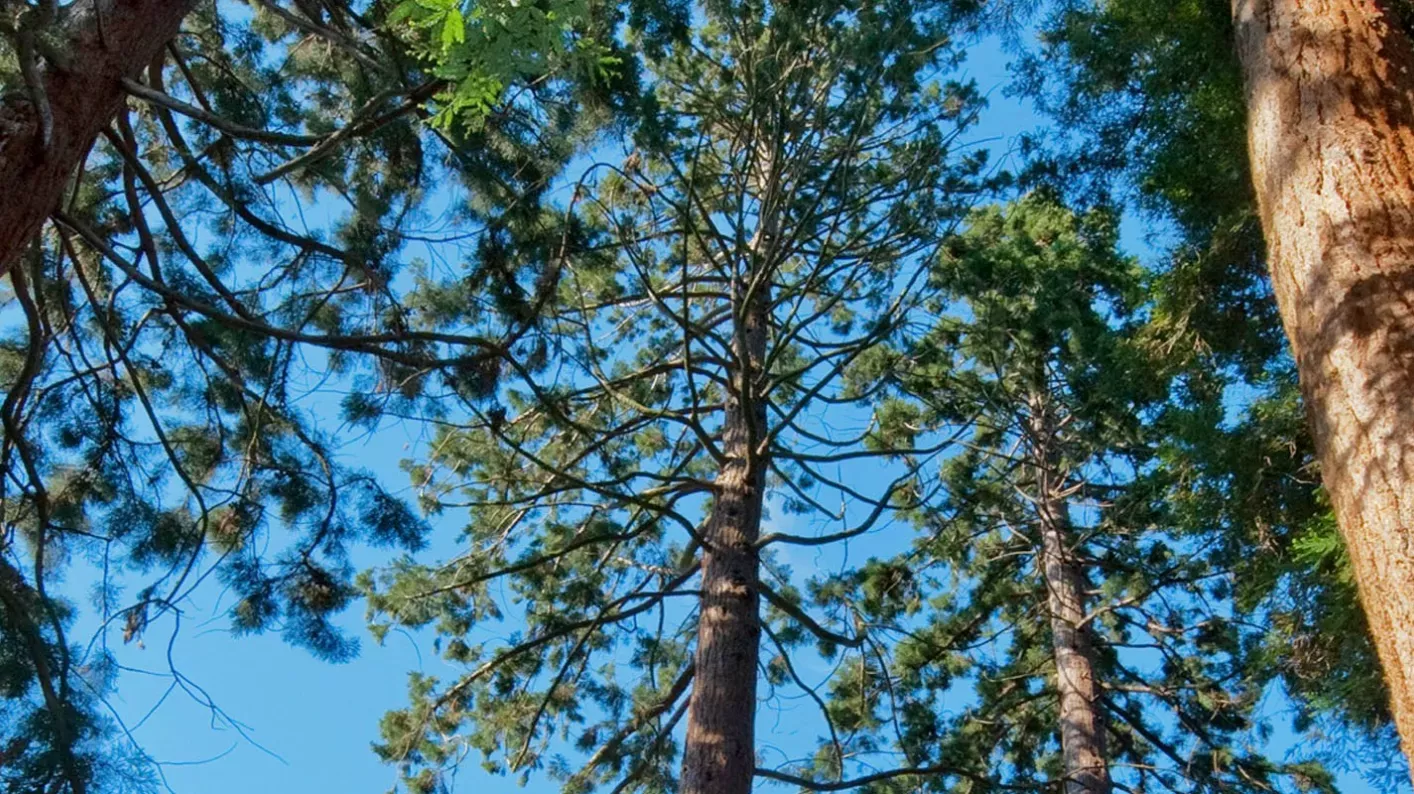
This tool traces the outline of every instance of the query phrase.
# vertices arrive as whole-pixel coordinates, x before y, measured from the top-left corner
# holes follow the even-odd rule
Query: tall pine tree
[[[1196,530],[1170,500],[1179,489],[1163,459],[1175,453],[1173,423],[1220,422],[1221,416],[1187,416],[1187,385],[1147,321],[1144,275],[1135,262],[1117,254],[1115,218],[1101,211],[1078,216],[1042,192],[978,214],[945,249],[934,272],[936,324],[907,348],[877,351],[860,374],[889,373],[901,433],[962,427],[964,450],[942,465],[940,498],[913,513],[921,533],[911,549],[820,585],[838,601],[866,605],[869,623],[902,637],[895,649],[838,678],[830,708],[838,724],[855,732],[853,750],[887,745],[935,774],[926,785],[940,791],[1053,790],[1089,794],[1114,791],[1268,791],[1285,781],[1329,791],[1330,776],[1317,763],[1272,761],[1256,750],[1262,731],[1255,714],[1266,680],[1248,672],[1255,632],[1233,615],[1234,577],[1215,533]]]
[[[533,352],[489,403],[467,399],[468,417],[449,421],[413,475],[429,507],[467,510],[466,553],[439,565],[401,564],[367,580],[376,626],[434,624],[448,660],[466,670],[450,681],[414,675],[409,707],[385,718],[380,753],[405,767],[411,790],[437,791],[448,768],[475,752],[490,770],[524,775],[543,767],[575,792],[606,784],[616,791],[748,792],[759,771],[753,734],[764,650],[771,686],[803,686],[792,660],[809,639],[828,657],[868,653],[864,633],[845,604],[811,612],[773,557],[779,547],[830,549],[879,528],[893,507],[917,502],[915,473],[943,444],[881,444],[865,410],[851,429],[839,424],[841,406],[870,398],[844,380],[862,356],[913,320],[923,304],[926,260],[975,194],[971,179],[982,159],[957,159],[954,143],[974,111],[972,90],[946,80],[958,58],[949,3],[801,3],[707,2],[693,8],[691,39],[643,56],[648,96],[632,149],[588,167],[567,201],[591,222],[582,245],[558,259],[564,274]],[[771,502],[815,521],[809,533],[773,531],[766,514]],[[847,777],[857,764],[839,754],[832,774]],[[502,619],[516,626],[507,637],[494,628]]]

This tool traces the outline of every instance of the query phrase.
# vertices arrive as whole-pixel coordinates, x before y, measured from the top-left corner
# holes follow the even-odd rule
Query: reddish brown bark
[[[194,0],[81,0],[68,8],[63,25],[67,32],[63,49],[69,60],[67,71],[45,65],[39,73],[52,114],[52,136],[47,146],[41,144],[40,117],[36,104],[22,93],[0,99],[0,185],[5,193],[0,204],[0,277],[6,273],[60,202],[72,175],[83,160],[94,137],[107,125],[124,101],[122,78],[134,78],[161,53],[163,47],[177,34],[182,19],[195,5]]]
[[[1044,399],[1031,400],[1030,444],[1036,492],[1033,496],[1041,542],[1039,565],[1047,589],[1058,699],[1058,714],[1067,794],[1111,794],[1104,720],[1099,706],[1094,643],[1086,616],[1086,575],[1076,554],[1068,507],[1061,493],[1064,487],[1053,472],[1054,423]]]
[[[765,279],[758,279],[754,289],[739,282],[735,301],[740,319],[735,340],[737,371],[725,414],[721,447],[726,460],[715,481],[715,502],[703,534],[707,544],[702,565],[702,594],[695,662],[695,682],[689,709],[680,794],[749,794],[755,770],[754,727],[760,635],[759,562],[755,545],[760,533],[767,463],[760,441],[766,435],[766,403],[756,393],[766,355],[769,301]]]
[[[704,536],[712,548],[705,553],[702,568],[703,590],[695,664],[697,673],[689,709],[681,794],[745,794],[750,791],[755,767],[754,720],[760,627],[755,544],[759,532],[764,484],[761,467],[751,465],[730,451],[733,458],[717,477],[717,501]],[[739,430],[730,430],[726,447],[739,450],[745,445]]]
[[[1233,0],[1233,12],[1247,95],[1250,157],[1274,289],[1297,364],[1324,480],[1353,563],[1360,594],[1389,687],[1392,708],[1406,755],[1414,757],[1414,53],[1382,1],[1372,0]]]

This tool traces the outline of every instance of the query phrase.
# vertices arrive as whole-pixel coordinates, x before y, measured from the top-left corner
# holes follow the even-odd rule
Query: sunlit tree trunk
[[[1043,397],[1030,400],[1029,444],[1036,492],[1032,495],[1041,541],[1039,563],[1047,591],[1058,699],[1058,715],[1066,780],[1065,794],[1111,794],[1104,722],[1100,709],[1094,644],[1086,620],[1086,576],[1073,548],[1074,541],[1067,503],[1061,491],[1063,487],[1054,469],[1055,420]]]
[[[1296,360],[1326,486],[1352,559],[1361,598],[1383,666],[1406,755],[1414,756],[1414,477],[1414,64],[1410,44],[1383,3],[1376,0],[1234,0],[1233,11],[1247,94],[1250,156],[1275,293]]]
[[[157,57],[177,33],[182,19],[196,5],[193,0],[79,0],[58,13],[64,18],[52,24],[63,32],[56,38],[63,68],[48,63],[36,67],[34,76],[43,91],[17,91],[0,98],[0,183],[5,193],[0,205],[0,275],[5,274],[59,204],[76,168],[80,165],[96,135],[109,123],[124,101],[123,78],[134,78]]]

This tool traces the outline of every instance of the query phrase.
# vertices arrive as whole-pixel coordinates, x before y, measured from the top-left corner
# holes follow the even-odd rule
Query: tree
[[[854,671],[842,675],[831,708],[843,724],[874,723],[872,738],[937,767],[928,790],[1067,790],[1268,791],[1288,778],[1315,790],[1329,790],[1329,774],[1312,762],[1276,763],[1252,749],[1262,730],[1254,715],[1265,681],[1246,664],[1256,632],[1232,617],[1233,575],[1210,527],[1189,523],[1165,458],[1175,453],[1175,423],[1221,422],[1220,415],[1188,416],[1184,380],[1148,324],[1146,273],[1116,250],[1116,218],[1101,210],[1079,215],[1040,191],[1008,205],[980,210],[945,248],[933,270],[935,324],[905,348],[875,351],[859,374],[867,380],[880,372],[893,382],[895,432],[962,427],[965,449],[942,465],[939,498],[911,513],[920,531],[911,548],[821,586],[836,598],[861,605],[868,624],[905,638],[859,676],[868,686],[850,686]]]
[[[1098,498],[1088,469],[1109,464],[1107,455],[1120,454],[1135,429],[1119,413],[1137,417],[1157,390],[1123,360],[1126,351],[1097,309],[1097,302],[1107,295],[1124,317],[1137,285],[1134,265],[1114,255],[1113,227],[1099,215],[1086,224],[1038,194],[1008,209],[975,215],[966,232],[946,248],[933,278],[943,289],[940,311],[948,300],[964,300],[972,322],[945,320],[914,354],[905,382],[946,417],[976,405],[978,433],[971,453],[948,463],[947,520],[968,524],[975,537],[999,522],[1028,546],[1046,603],[1064,780],[1071,794],[1107,794],[1112,788],[1096,631],[1101,611],[1092,612],[1091,556],[1085,552],[1087,530],[1073,525],[1072,502]],[[944,559],[963,560],[975,552],[962,543],[948,550],[942,540],[935,551]],[[1095,371],[1109,373],[1115,390],[1102,393]],[[990,583],[1001,578],[988,572],[982,578]]]
[[[1346,543],[1390,695],[1391,708],[1407,757],[1414,757],[1414,605],[1402,595],[1414,588],[1414,538],[1408,494],[1414,482],[1407,395],[1414,384],[1408,349],[1414,337],[1414,316],[1404,308],[1414,267],[1414,240],[1409,231],[1414,195],[1410,159],[1414,154],[1411,107],[1414,97],[1414,49],[1385,2],[1300,3],[1239,1],[1232,4],[1238,52],[1245,79],[1251,164],[1273,287],[1296,361],[1325,486]]]
[[[59,8],[57,0],[39,0],[34,4],[20,3],[9,20],[0,22],[24,90],[9,93],[0,105],[0,180],[14,191],[0,219],[0,276],[6,273],[52,213],[95,143],[134,88],[132,84],[177,34],[182,21],[198,4],[195,0],[104,0]],[[418,50],[434,64],[431,80],[412,95],[438,99],[441,123],[478,118],[499,101],[503,88],[527,75],[553,72],[572,48],[564,33],[589,14],[586,5],[572,0],[550,3],[547,9],[491,0],[476,4],[475,15],[464,13],[461,3],[421,5],[403,2],[393,17],[432,33]],[[263,6],[331,41],[354,44],[338,4],[299,6],[294,14],[272,3]],[[324,136],[287,136],[266,142],[314,148],[313,157],[330,148]],[[577,56],[591,60],[612,50],[591,43]],[[325,14],[334,14],[335,25],[327,26]],[[353,133],[355,125],[334,140]]]
[[[230,614],[236,632],[273,630],[327,658],[346,659],[357,647],[329,622],[354,596],[348,552],[356,543],[418,548],[426,526],[404,503],[344,458],[324,422],[337,406],[310,409],[314,385],[360,387],[346,408],[354,424],[438,377],[483,384],[504,347],[533,325],[535,310],[502,271],[401,274],[406,247],[428,238],[428,209],[443,201],[460,209],[444,215],[435,234],[476,234],[485,221],[534,216],[550,178],[611,104],[633,93],[630,66],[612,75],[584,72],[570,50],[618,24],[614,16],[565,16],[528,38],[505,40],[503,18],[453,4],[390,23],[388,5],[255,2],[245,9],[205,3],[182,19],[169,3],[172,27],[145,56],[141,44],[163,32],[147,13],[91,17],[89,3],[59,13],[96,43],[43,72],[47,92],[29,91],[29,134],[44,99],[55,120],[48,151],[32,152],[19,133],[0,140],[1,161],[48,174],[54,184],[6,183],[24,199],[5,208],[38,212],[13,269],[0,362],[2,441],[0,448],[0,697],[0,782],[7,790],[75,793],[149,783],[160,771],[103,711],[121,642],[139,644],[152,632],[178,634],[190,593],[214,579],[236,595]],[[468,306],[450,317],[415,297],[422,285],[460,284]],[[6,88],[24,85],[33,53],[20,47],[2,72]],[[66,571],[98,579],[91,605],[59,586]],[[171,682],[224,719],[224,714],[174,668]],[[466,123],[427,128],[428,105]],[[101,626],[87,642],[72,635],[80,615]],[[141,59],[131,72],[108,62],[116,48]],[[19,33],[52,34],[32,28],[43,8],[24,10]],[[468,40],[489,47],[473,62],[458,48]],[[108,70],[97,83],[73,85],[94,69]],[[80,109],[90,132],[69,124]]]
[[[775,650],[766,681],[811,692],[792,665],[793,648],[812,638],[826,657],[866,654],[865,631],[845,604],[826,605],[824,618],[812,614],[771,552],[780,547],[828,548],[871,532],[894,507],[915,503],[914,474],[946,443],[879,438],[864,415],[858,431],[843,431],[817,412],[869,401],[869,388],[845,388],[843,377],[865,353],[914,321],[923,291],[925,261],[975,193],[970,181],[982,158],[953,160],[953,141],[974,112],[971,88],[944,81],[955,62],[948,3],[710,3],[694,7],[691,40],[642,55],[650,96],[638,125],[635,148],[618,165],[601,159],[566,193],[586,225],[555,254],[564,274],[541,335],[525,339],[503,389],[488,402],[466,399],[467,419],[446,423],[413,477],[431,509],[467,508],[466,553],[441,565],[400,564],[364,581],[378,630],[434,623],[447,659],[470,669],[450,683],[413,675],[410,707],[386,716],[380,753],[405,767],[410,790],[437,791],[447,767],[478,751],[491,771],[525,774],[545,766],[572,792],[612,783],[615,790],[745,793],[757,776],[791,781],[791,773],[758,768],[754,732],[762,635]],[[765,531],[771,491],[787,512],[816,517],[819,533]],[[836,744],[830,769],[838,788],[854,765]],[[673,772],[678,724],[686,725],[680,778]],[[492,639],[498,618],[523,626],[504,640]],[[505,256],[493,239],[481,251],[486,262]],[[571,749],[553,740],[574,730]]]

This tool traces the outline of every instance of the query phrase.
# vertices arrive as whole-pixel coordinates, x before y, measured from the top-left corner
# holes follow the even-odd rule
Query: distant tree
[[[838,678],[829,707],[838,724],[869,727],[856,741],[888,744],[939,773],[925,785],[939,791],[1055,790],[1075,794],[1133,791],[1270,791],[1284,778],[1316,790],[1330,790],[1330,775],[1310,761],[1274,762],[1253,749],[1262,727],[1253,719],[1265,679],[1248,673],[1255,632],[1233,616],[1233,574],[1205,531],[1194,532],[1172,500],[1176,486],[1162,460],[1176,451],[1172,423],[1201,421],[1170,404],[1184,401],[1184,384],[1148,325],[1145,275],[1135,262],[1116,253],[1116,218],[1101,210],[1078,216],[1046,193],[1033,193],[1010,205],[983,210],[945,247],[932,274],[937,323],[908,347],[877,350],[859,370],[864,379],[883,372],[891,382],[892,433],[957,432],[965,449],[942,464],[940,496],[912,514],[920,531],[912,548],[816,586],[839,602],[858,604],[877,636],[896,633],[900,642]]]
[[[529,355],[505,373],[505,385],[490,403],[468,400],[466,418],[450,416],[412,476],[430,509],[467,511],[466,553],[436,566],[404,562],[365,580],[376,628],[433,625],[447,660],[467,670],[451,681],[413,675],[410,706],[385,717],[379,753],[404,766],[409,790],[431,792],[446,784],[448,769],[475,752],[491,771],[522,775],[543,768],[571,790],[746,794],[755,777],[790,780],[790,773],[758,767],[754,728],[762,664],[771,687],[800,687],[813,696],[791,661],[809,641],[828,659],[867,654],[867,631],[846,604],[810,611],[773,553],[785,546],[829,550],[881,527],[892,509],[919,501],[917,472],[946,442],[889,443],[868,413],[869,388],[847,386],[846,376],[868,352],[917,320],[924,303],[927,260],[977,192],[972,180],[984,160],[954,151],[977,103],[971,87],[946,80],[961,54],[951,44],[949,3],[708,3],[693,6],[691,39],[643,55],[646,95],[633,150],[587,167],[568,201],[588,222],[582,242],[555,261],[564,273]],[[773,500],[818,530],[803,534],[770,529],[766,513]],[[829,772],[841,790],[861,762],[837,753]],[[683,725],[681,776],[674,771]]]

